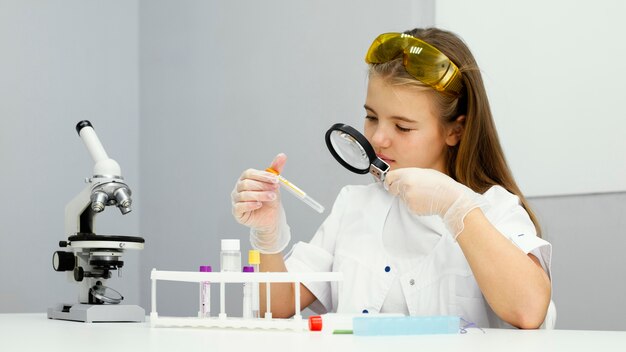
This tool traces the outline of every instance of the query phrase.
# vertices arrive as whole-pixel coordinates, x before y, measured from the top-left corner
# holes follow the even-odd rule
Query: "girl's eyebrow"
[[[403,121],[409,123],[418,123],[418,121],[402,116],[391,116],[390,118],[397,120]],[[367,111],[368,110],[377,115],[376,111],[372,108],[365,104],[364,107]]]

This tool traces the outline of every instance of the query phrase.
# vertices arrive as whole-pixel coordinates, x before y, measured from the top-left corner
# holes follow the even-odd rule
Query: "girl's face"
[[[366,137],[373,147],[378,157],[390,165],[391,170],[408,167],[431,168],[447,174],[447,166],[446,151],[448,147],[457,144],[460,137],[459,128],[445,127],[441,124],[428,94],[416,87],[400,86],[392,86],[383,79],[374,75],[369,80],[365,106],[366,118],[364,130]]]

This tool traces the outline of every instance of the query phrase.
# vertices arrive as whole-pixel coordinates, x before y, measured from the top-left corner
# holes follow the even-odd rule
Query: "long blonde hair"
[[[416,28],[405,33],[421,39],[437,48],[458,66],[463,76],[464,89],[459,97],[437,92],[433,89],[427,89],[440,113],[442,125],[446,126],[454,122],[461,115],[465,115],[464,128],[460,142],[455,146],[447,148],[447,169],[449,176],[479,193],[484,193],[492,186],[499,185],[519,197],[521,203],[527,212],[537,231],[537,235],[541,237],[541,228],[535,215],[516,183],[508,166],[498,137],[480,70],[470,50],[458,36],[451,32],[435,28]],[[408,74],[404,68],[401,57],[385,63],[370,65],[370,75],[377,75],[395,85],[426,86]]]

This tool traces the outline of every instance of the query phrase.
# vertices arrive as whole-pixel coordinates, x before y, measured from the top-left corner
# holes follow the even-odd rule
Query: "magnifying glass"
[[[339,163],[352,172],[359,174],[364,174],[371,173],[379,182],[384,182],[385,177],[390,168],[389,164],[377,157],[375,152],[372,146],[362,134],[352,127],[341,123],[336,123],[326,133],[325,138],[326,144],[330,152]]]

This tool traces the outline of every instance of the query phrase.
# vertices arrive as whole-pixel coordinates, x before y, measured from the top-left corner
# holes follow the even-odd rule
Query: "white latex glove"
[[[410,168],[401,168],[390,172],[386,175],[385,182],[391,194],[399,196],[405,203],[410,211],[417,215],[437,215],[441,216],[446,226],[455,239],[462,231],[464,226],[463,221],[465,216],[473,209],[487,204],[481,195],[472,191],[471,189],[440,172],[432,169]]]
[[[253,248],[264,254],[273,254],[281,252],[288,244],[290,240],[290,229],[286,222],[285,213],[280,201],[279,185],[277,176],[269,172],[253,169],[248,169],[242,173],[231,194],[233,216],[240,224],[250,227],[250,241]],[[287,158],[286,155],[281,153],[276,156],[270,167],[281,173]]]

